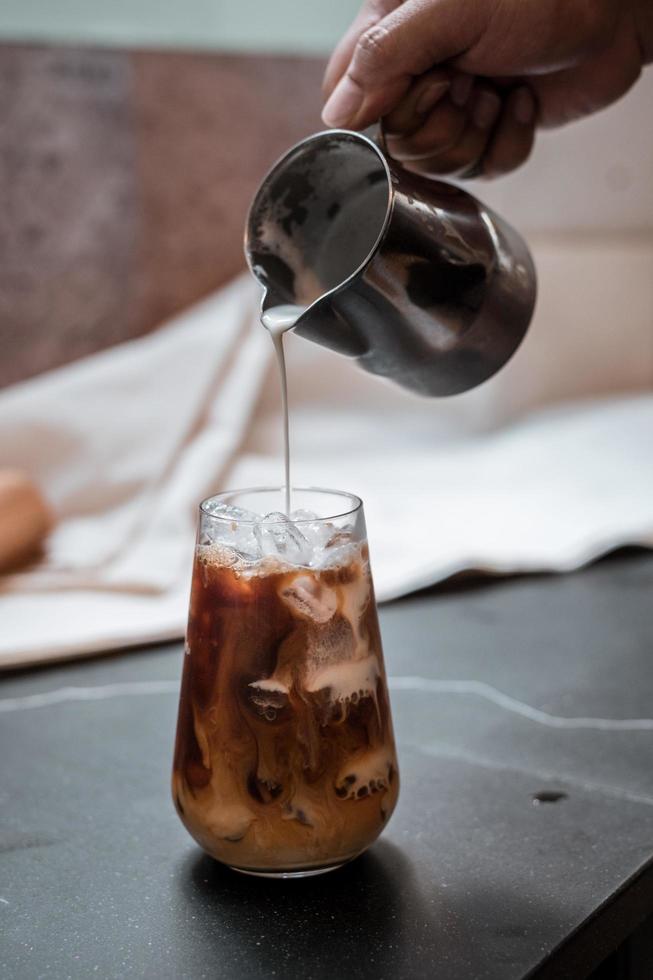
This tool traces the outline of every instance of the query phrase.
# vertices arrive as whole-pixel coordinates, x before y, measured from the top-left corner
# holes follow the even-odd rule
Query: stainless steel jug
[[[364,135],[342,129],[315,134],[290,149],[267,174],[255,197],[247,220],[245,249],[250,268],[265,289],[262,310],[288,303],[303,308],[294,328],[295,333],[354,358],[364,368],[422,394],[434,396],[454,395],[472,388],[494,375],[518,348],[532,318],[536,289],[535,271],[528,249],[519,235],[497,215],[459,187],[411,174],[387,158],[376,143]]]

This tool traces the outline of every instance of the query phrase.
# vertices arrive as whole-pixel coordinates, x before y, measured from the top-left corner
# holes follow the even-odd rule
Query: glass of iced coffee
[[[300,877],[330,871],[357,856],[377,838],[394,810],[398,793],[398,772],[387,687],[369,560],[362,501],[349,493],[293,489],[291,514],[283,514],[284,488],[259,488],[214,496],[201,504],[182,680],[172,785],[175,806],[187,830],[209,854],[238,871],[269,877]]]

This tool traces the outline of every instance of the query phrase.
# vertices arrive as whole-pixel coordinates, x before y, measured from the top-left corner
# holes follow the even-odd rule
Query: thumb
[[[420,75],[435,65],[459,56],[475,43],[485,27],[489,4],[479,4],[473,0],[408,0],[364,28],[361,23],[361,32],[356,39],[352,36],[356,23],[333,55],[342,61],[350,59],[323,109],[322,117],[327,126],[364,128],[394,109],[408,89],[413,77]]]
[[[335,48],[329,60],[325,71],[322,88],[325,98],[329,97],[336,85],[347,69],[360,36],[367,30],[377,24],[385,16],[401,4],[402,0],[365,0],[358,14]]]

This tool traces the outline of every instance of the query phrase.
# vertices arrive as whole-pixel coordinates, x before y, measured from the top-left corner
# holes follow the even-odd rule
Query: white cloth
[[[0,665],[46,660],[178,636],[183,632],[198,500],[220,486],[227,467],[241,443],[269,361],[269,340],[255,323],[256,289],[248,281],[240,280],[185,313],[155,333],[16,386],[0,394],[0,462],[27,470],[53,504],[59,522],[49,541],[46,561],[35,570],[0,579]]]
[[[185,627],[197,503],[211,491],[281,481],[278,393],[270,342],[257,320],[258,291],[247,279],[240,279],[155,333],[0,393],[0,462],[27,470],[52,502],[59,519],[41,566],[0,580],[0,666],[36,662],[181,636]],[[378,599],[387,600],[469,568],[500,572],[572,569],[618,544],[653,544],[653,396],[642,395],[550,408],[493,432],[499,382],[446,402],[427,402],[363,374],[349,362],[298,339],[288,341],[294,449],[294,483],[345,488],[364,497]]]

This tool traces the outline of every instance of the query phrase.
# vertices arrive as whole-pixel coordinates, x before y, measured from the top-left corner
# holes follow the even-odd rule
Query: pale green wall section
[[[121,46],[207,48],[215,49],[320,53],[327,52],[351,20],[358,6],[358,0],[220,0],[77,0],[0,0],[0,38],[13,40],[75,42]]]

